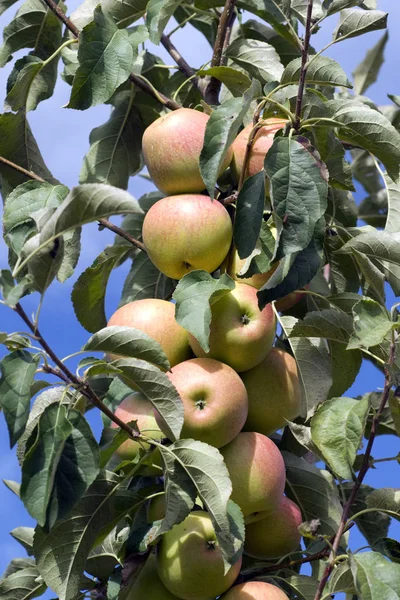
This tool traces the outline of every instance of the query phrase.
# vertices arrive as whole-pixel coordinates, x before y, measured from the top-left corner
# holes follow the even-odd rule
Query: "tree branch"
[[[44,183],[46,183],[46,181],[42,178],[33,172],[26,169],[1,156],[0,157],[0,163],[1,163],[26,176],[31,179]]]
[[[342,515],[338,530],[332,543],[332,548],[329,557],[328,563],[321,578],[314,600],[321,600],[324,589],[333,569],[335,556],[339,547],[342,536],[346,528],[346,525],[350,515],[351,508],[357,496],[366,474],[371,466],[370,462],[370,458],[380,418],[387,402],[393,384],[392,381],[390,371],[395,359],[396,351],[396,339],[394,338],[390,346],[390,354],[388,368],[385,368],[385,383],[379,407],[372,421],[370,433],[361,468],[351,491],[349,498],[344,506]]]
[[[158,91],[156,95],[152,88],[146,82],[142,80],[135,74],[131,72],[129,79],[138,87],[143,91],[155,98],[168,108],[174,110],[181,108],[181,105]],[[77,38],[79,38],[80,31],[72,21],[68,18],[57,4],[52,0],[42,0],[48,7],[65,25],[70,32]]]
[[[300,126],[301,115],[303,96],[304,95],[305,81],[308,65],[307,63],[308,59],[308,52],[310,43],[313,0],[308,0],[307,15],[304,40],[302,51],[302,59],[298,93],[296,102],[295,117],[294,127],[297,132]]]
[[[161,37],[161,43],[176,63],[178,65],[179,69],[197,90],[204,96],[204,90],[202,85],[197,76],[195,76],[195,71],[186,61],[171,41],[167,35],[163,34]]]
[[[234,20],[236,16],[235,9],[235,0],[226,0],[222,14],[219,21],[213,53],[211,64],[211,67],[216,67],[223,64],[223,53],[227,46],[228,46]],[[218,98],[222,83],[217,79],[212,76],[206,88],[205,99],[208,104],[214,105],[218,103]]]

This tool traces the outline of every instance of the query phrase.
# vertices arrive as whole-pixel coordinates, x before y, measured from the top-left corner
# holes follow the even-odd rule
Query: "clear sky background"
[[[69,187],[77,185],[83,158],[89,147],[89,132],[109,119],[110,108],[106,106],[94,107],[87,111],[79,111],[61,108],[68,102],[70,87],[59,78],[53,98],[40,104],[36,111],[29,113],[29,121],[46,163],[56,178]],[[77,277],[114,238],[108,231],[98,232],[96,225],[85,226],[82,241],[82,252],[76,273],[66,284],[53,283],[46,295],[41,314],[40,329],[55,351],[62,357],[80,349],[90,335],[76,321],[70,298],[72,286]],[[398,34],[400,23],[400,2],[396,0],[378,0],[378,8],[389,12],[389,38],[379,79],[366,93],[377,104],[390,104],[386,94],[400,94],[400,38]],[[2,518],[0,522],[0,574],[11,559],[25,554],[23,548],[7,534],[18,525],[33,526],[33,521],[17,498],[0,482],[0,505]],[[355,67],[382,35],[380,31],[342,42],[330,48],[326,53],[342,65],[350,79]],[[207,41],[190,24],[173,35],[173,42],[192,67],[199,67],[211,57],[211,49]],[[0,478],[20,481],[20,469],[13,450],[9,449],[8,435],[4,419],[0,416]],[[377,465],[377,469],[369,471],[365,482],[374,487],[398,487],[400,480],[400,465],[394,461]],[[379,371],[365,361],[356,382],[346,395],[352,396],[379,389],[383,386],[383,379]],[[129,265],[125,264],[113,273],[108,287],[106,303],[108,317],[116,309]],[[373,453],[374,458],[393,456],[399,452],[399,440],[393,436],[377,437]],[[0,305],[0,331],[22,331],[22,323],[12,310]],[[337,15],[325,20],[320,32],[312,38],[312,44],[318,50],[328,43],[337,20]],[[129,191],[135,198],[152,189],[151,184],[139,177],[130,179]],[[5,98],[6,81],[12,67],[7,65],[0,73],[0,97]],[[39,299],[36,293],[21,302],[29,314],[35,310]],[[0,31],[6,26],[21,3],[17,3],[0,18]],[[364,545],[365,541],[353,528],[350,542],[354,550]],[[0,238],[0,268],[7,268],[7,249]],[[150,49],[164,59],[167,64],[174,64],[163,48],[149,45]],[[97,436],[100,432],[100,418],[93,410],[89,419]],[[80,4],[78,0],[68,1],[68,15]],[[389,534],[399,539],[400,527],[394,524]],[[355,196],[359,202],[364,194],[360,189]],[[394,304],[393,295],[388,294],[388,304]],[[20,51],[14,58],[22,57],[28,51]],[[49,591],[43,598],[54,598]]]

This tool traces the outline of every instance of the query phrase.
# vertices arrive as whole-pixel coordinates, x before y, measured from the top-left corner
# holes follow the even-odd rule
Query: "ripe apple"
[[[276,308],[279,312],[283,312],[289,310],[304,298],[304,294],[294,291],[283,297],[278,299],[275,304]]]
[[[203,191],[206,187],[201,176],[199,164],[200,154],[203,146],[205,131],[209,116],[199,111],[187,108],[182,108],[162,116],[155,121],[145,130],[142,141],[144,160],[152,180],[159,189],[166,194],[194,193]],[[220,169],[219,175],[226,170],[232,160],[232,150],[230,148]]]
[[[248,417],[244,429],[248,431],[255,431],[268,436],[286,425],[286,420],[292,420],[300,414],[301,406],[301,388],[295,359],[289,353],[277,348],[272,348],[266,358],[252,369],[240,374],[248,392],[249,402]]]
[[[225,575],[222,555],[210,517],[205,511],[197,511],[192,513],[182,522],[163,535],[157,549],[157,563],[158,573],[162,582],[173,594],[184,600],[211,600],[225,592],[232,585],[240,571],[242,559],[238,560]]]
[[[299,507],[287,497],[283,496],[280,505],[272,512],[268,512],[264,518],[246,526],[245,545],[245,552],[252,557],[260,559],[270,559],[283,556],[295,551],[299,546],[301,537],[298,528],[301,524],[303,520]]]
[[[164,198],[155,203],[146,214],[143,225],[143,239],[148,255],[157,268],[166,275],[174,279],[179,279],[192,270],[200,269],[210,272],[216,270],[226,257],[232,241],[232,225],[230,217],[226,209],[220,202],[211,200],[208,196],[189,194],[183,194]]]
[[[155,554],[150,554],[146,562],[132,586],[129,590],[126,600],[178,600],[176,596],[171,593],[162,583],[157,572],[157,562]]]
[[[223,456],[231,478],[233,489],[231,499],[239,505],[245,517],[260,512],[272,510],[279,504],[285,487],[285,467],[283,459],[276,445],[268,438],[260,433],[252,432],[241,432],[234,440],[219,450]]]
[[[241,283],[245,284],[250,285],[258,290],[268,281],[275,271],[279,265],[279,263],[274,264],[274,266],[270,270],[265,273],[258,273],[251,276],[243,278],[238,276],[238,274],[245,265],[246,259],[242,259],[241,260],[236,250],[233,257],[232,263],[229,274],[233,279]]]
[[[286,125],[287,121],[280,118],[270,118],[265,120],[265,125],[259,129],[255,137],[255,141],[253,145],[247,170],[246,177],[252,176],[260,171],[264,168],[264,163],[265,155],[271,147],[273,143],[275,133],[281,129]],[[250,133],[253,128],[253,124],[250,124],[239,133],[232,145],[233,151],[233,157],[231,166],[233,177],[237,183],[239,181],[241,172],[243,167],[247,144]]]
[[[128,326],[133,327],[142,331],[160,343],[172,367],[173,366],[189,358],[191,354],[186,330],[177,323],[175,319],[175,304],[163,300],[150,298],[135,301],[127,304],[118,309],[110,318],[108,325]]]
[[[247,392],[243,383],[239,376],[231,367],[217,360],[206,358],[196,358],[181,363],[173,368],[168,377],[178,391],[182,400],[184,408],[184,422],[181,437],[199,440],[219,448],[227,444],[234,439],[241,430],[246,420],[248,408]],[[163,421],[156,415],[159,425],[163,428]]]
[[[251,369],[265,358],[272,347],[275,338],[276,322],[274,312],[271,304],[267,304],[261,312],[258,307],[257,290],[251,286],[237,282],[235,288],[230,292],[222,296],[213,303],[211,310],[212,316],[209,341],[210,350],[207,354],[200,346],[197,340],[189,333],[189,342],[196,356],[214,358],[227,364],[239,372]]]
[[[251,581],[239,585],[233,586],[226,594],[222,596],[221,600],[289,600],[288,596],[277,586],[265,582],[257,581]]]

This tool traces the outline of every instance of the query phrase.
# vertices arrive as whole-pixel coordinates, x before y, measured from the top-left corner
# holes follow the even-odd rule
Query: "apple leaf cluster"
[[[388,38],[387,16],[373,0],[85,0],[71,15],[63,1],[24,0],[2,33],[0,68],[13,61],[0,121],[0,183],[3,202],[2,225],[9,263],[0,270],[1,303],[20,316],[23,330],[15,334],[1,323],[0,406],[21,467],[21,481],[3,481],[38,524],[10,531],[24,556],[11,561],[0,581],[0,599],[31,600],[51,590],[61,600],[213,600],[218,597],[228,600],[320,600],[343,592],[348,600],[400,599],[400,542],[388,537],[391,520],[400,518],[399,488],[372,489],[364,480],[370,467],[380,468],[372,453],[375,436],[400,434],[400,373],[398,308],[387,306],[387,289],[400,296],[400,96],[389,92],[387,105],[378,106],[364,94],[379,76]],[[52,96],[59,76],[71,88],[65,110],[86,110],[101,103],[111,106],[109,119],[92,130],[77,183],[71,190],[48,169],[29,124],[29,113]],[[43,297],[54,281],[72,283],[71,302],[77,320],[88,333],[87,342],[73,356],[59,357],[41,330]],[[361,59],[352,76],[324,53],[329,46],[375,31],[383,31],[380,39]],[[84,271],[78,272],[82,228],[91,222],[115,233],[115,238]],[[190,66],[174,43],[174,34],[181,28],[205,36],[211,51]],[[347,395],[366,360],[382,373],[382,390],[354,398]],[[106,314],[105,299],[110,276],[125,262],[130,266],[112,317]],[[136,199],[127,189],[145,168],[156,189]],[[315,32],[332,26],[331,14],[337,19],[328,47],[314,48]],[[104,428],[99,442],[92,431],[86,413],[100,410]],[[356,552],[350,540],[354,523],[365,538],[369,551]],[[23,306],[27,295],[37,298],[38,312],[31,320]],[[0,14],[10,9],[16,0],[0,0]],[[162,45],[173,66],[154,53]],[[356,185],[364,192],[361,203],[354,202]]]

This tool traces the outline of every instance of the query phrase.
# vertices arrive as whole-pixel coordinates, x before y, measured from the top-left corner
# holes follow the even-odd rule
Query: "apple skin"
[[[246,278],[240,277],[239,278],[238,274],[245,265],[246,259],[242,259],[241,260],[236,250],[235,252],[229,274],[234,280],[245,284],[250,285],[258,290],[268,281],[275,271],[279,265],[277,262],[268,272],[264,273],[258,273]]]
[[[186,193],[197,193],[203,191],[206,187],[201,176],[199,162],[200,154],[203,146],[205,131],[209,116],[204,113],[188,108],[182,108],[162,116],[155,121],[145,130],[142,141],[144,160],[151,178],[157,187],[164,193],[168,195]],[[230,148],[222,165],[219,172],[220,176],[226,170],[232,160],[232,148]]]
[[[165,517],[166,505],[165,494],[161,494],[152,498],[149,502],[147,506],[147,519],[149,523],[159,520],[163,519]]]
[[[301,406],[301,390],[296,361],[289,353],[277,348],[272,348],[265,359],[252,369],[241,374],[242,379],[248,392],[249,402],[248,417],[244,427],[245,431],[255,431],[268,436],[286,425],[287,420],[292,420],[300,414]]]
[[[259,129],[256,135],[246,173],[246,177],[251,176],[263,170],[265,155],[271,147],[273,143],[275,133],[281,129],[286,125],[287,120],[279,118],[270,118],[265,120],[266,125]],[[241,172],[243,167],[244,159],[246,151],[246,147],[250,133],[253,128],[253,124],[250,124],[239,133],[232,145],[233,151],[233,156],[231,166],[233,176],[236,183],[239,181]]]
[[[200,269],[211,272],[217,269],[227,256],[232,240],[232,225],[230,217],[226,209],[220,202],[211,200],[208,196],[191,194],[183,194],[164,198],[155,203],[146,214],[143,225],[142,235],[146,250],[151,260],[160,271],[173,279],[180,279],[187,273],[195,269]]]
[[[231,442],[240,432],[247,418],[248,406],[247,392],[243,383],[238,374],[229,366],[219,361],[207,358],[196,358],[181,363],[173,368],[171,372],[167,374],[170,380],[178,391],[182,400],[184,408],[184,422],[181,435],[182,438],[190,438],[204,442],[219,448]],[[161,429],[164,423],[156,413],[156,418]]]
[[[242,432],[229,444],[219,450],[223,456],[231,478],[233,489],[231,499],[239,505],[245,517],[261,512],[274,510],[279,504],[284,491],[286,475],[284,461],[276,445],[268,438],[260,433],[252,432]]]
[[[162,347],[169,360],[171,367],[189,358],[191,354],[186,330],[177,323],[175,319],[175,304],[164,300],[150,298],[135,301],[127,304],[119,308],[111,317],[108,322],[108,326],[114,325],[123,326],[129,326],[140,330],[148,335],[158,342]]]
[[[226,594],[222,596],[221,600],[289,600],[288,596],[277,586],[265,582],[255,581],[250,581],[243,584],[233,586]]]
[[[242,557],[237,561],[225,575],[222,553],[217,543],[215,532],[209,515],[203,511],[197,511],[192,513],[182,522],[163,535],[157,549],[157,566],[159,576],[162,582],[171,592],[183,600],[212,600],[223,593],[232,586],[240,571]]]
[[[177,600],[177,597],[170,592],[162,583],[157,573],[157,562],[155,554],[151,554],[143,567],[128,594],[125,600]]]
[[[303,520],[299,507],[287,497],[283,496],[280,505],[272,512],[266,514],[265,518],[261,519],[256,522],[246,525],[245,545],[244,549],[246,554],[254,558],[266,560],[281,557],[295,551],[299,546],[301,537],[298,528],[301,524]]]
[[[235,288],[230,292],[224,295],[213,304],[211,309],[212,315],[209,340],[210,348],[208,353],[204,352],[195,338],[189,333],[189,342],[196,356],[213,358],[225,363],[240,373],[254,367],[265,358],[272,347],[275,338],[276,324],[274,312],[271,304],[267,304],[261,312],[258,307],[257,290],[251,286],[237,282]]]
[[[283,312],[289,310],[304,298],[304,294],[296,292],[292,292],[286,296],[278,299],[275,304],[276,308],[279,312]]]

